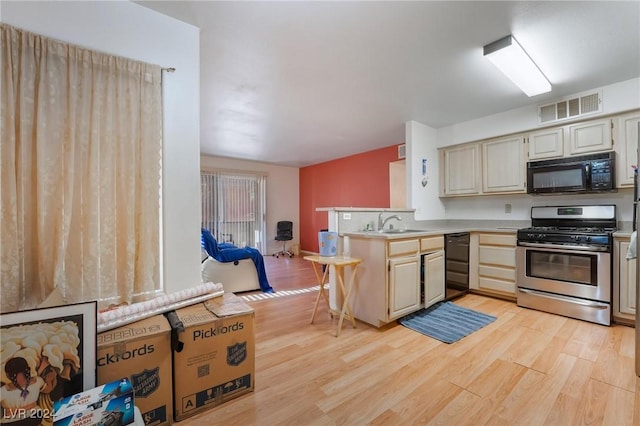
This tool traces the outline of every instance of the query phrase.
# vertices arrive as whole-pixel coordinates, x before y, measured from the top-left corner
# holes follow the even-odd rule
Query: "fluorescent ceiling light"
[[[551,91],[551,85],[537,66],[528,55],[513,36],[510,35],[484,46],[484,55],[529,97],[544,93]]]

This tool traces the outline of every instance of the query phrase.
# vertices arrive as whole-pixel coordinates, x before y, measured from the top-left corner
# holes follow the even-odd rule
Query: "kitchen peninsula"
[[[516,302],[516,230],[532,225],[530,221],[448,220],[415,221],[413,210],[405,209],[336,207],[316,209],[328,213],[329,229],[339,233],[338,253],[343,253],[343,241],[348,238],[350,255],[364,259],[354,285],[352,301],[356,318],[378,328],[402,316],[442,300],[444,260],[443,241],[448,234],[469,232],[469,292],[495,297]],[[632,282],[626,262],[626,248],[630,234],[631,224],[619,221],[617,229],[613,234],[615,241],[612,283],[612,294],[613,322],[629,324],[635,319],[635,307],[631,305],[636,293],[632,291]],[[335,290],[335,277],[329,277],[330,304],[334,310],[342,301]],[[377,232],[380,221],[395,216],[400,217],[386,221],[383,232]]]
[[[344,240],[348,238],[351,256],[363,258],[353,290],[352,304],[356,318],[376,327],[380,327],[398,318],[444,299],[444,273],[445,269],[444,240],[446,234],[465,232],[470,232],[469,279],[471,291],[515,301],[515,236],[517,229],[529,225],[529,221],[478,221],[456,220],[414,221],[414,211],[409,209],[343,208],[317,208],[316,211],[328,211],[329,230],[340,234],[338,253],[342,253]],[[335,290],[335,277],[330,277],[330,303],[333,309],[341,305]],[[387,218],[397,217],[387,221],[381,233],[378,228]]]

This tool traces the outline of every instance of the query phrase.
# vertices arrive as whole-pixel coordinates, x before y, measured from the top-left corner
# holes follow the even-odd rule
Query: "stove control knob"
[[[585,238],[586,242],[590,242],[591,241],[591,237],[589,236],[588,236]]]

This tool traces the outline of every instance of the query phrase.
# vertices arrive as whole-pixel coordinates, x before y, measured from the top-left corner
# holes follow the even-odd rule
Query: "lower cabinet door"
[[[421,294],[420,289],[420,259],[418,255],[410,257],[396,258],[389,259],[389,321],[420,309]]]
[[[425,297],[424,304],[426,308],[445,298],[445,264],[444,251],[440,250],[423,256],[423,260],[424,272],[423,271]]]
[[[633,259],[627,260],[626,257],[630,245],[629,241],[621,241],[619,244],[620,261],[619,259],[619,283],[614,283],[614,285],[619,285],[619,313],[635,316],[636,314],[636,265],[637,259]]]

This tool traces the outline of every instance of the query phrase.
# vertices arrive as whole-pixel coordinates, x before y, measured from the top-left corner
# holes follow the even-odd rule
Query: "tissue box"
[[[134,411],[133,388],[127,377],[97,387],[84,392],[78,393],[54,402],[54,412],[53,416],[54,426],[89,425],[126,425],[132,423],[134,418]]]
[[[94,404],[66,417],[54,421],[54,426],[122,426],[134,423],[134,410],[133,393],[129,394]]]

